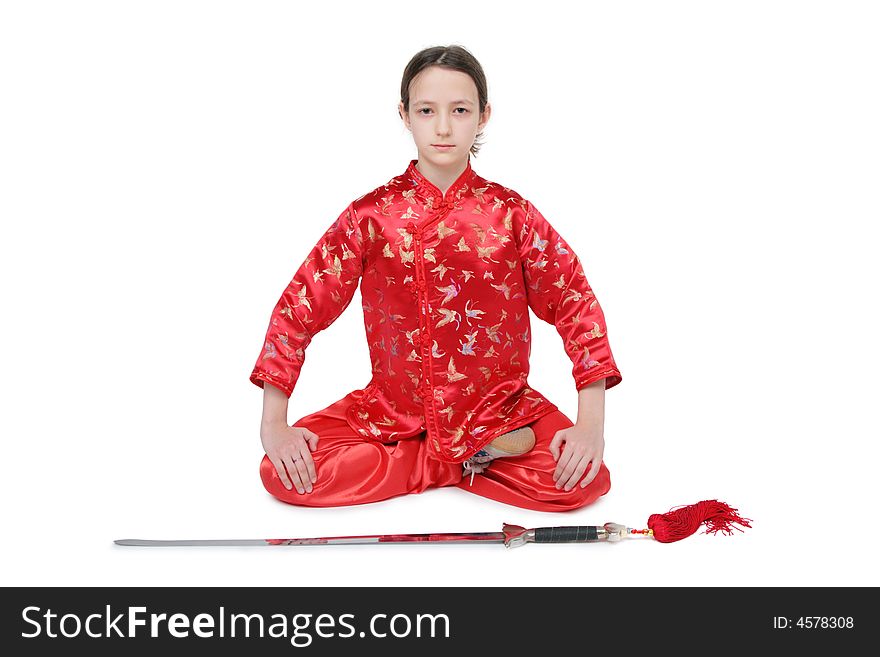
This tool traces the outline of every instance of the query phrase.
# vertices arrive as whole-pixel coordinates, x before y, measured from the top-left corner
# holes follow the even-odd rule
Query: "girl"
[[[264,389],[261,478],[268,492],[287,503],[309,506],[334,506],[367,503],[444,486],[456,486],[485,497],[533,510],[564,511],[588,505],[610,489],[610,475],[604,463],[604,393],[622,380],[609,346],[604,316],[576,254],[535,207],[515,191],[480,177],[469,161],[491,113],[485,76],[479,62],[462,46],[431,47],[415,54],[403,73],[399,114],[414,139],[418,155],[399,176],[348,204],[309,254],[274,307],[265,342],[249,380]],[[313,336],[333,323],[348,305],[359,282],[373,376],[367,386],[289,426],[286,407]],[[573,424],[554,404],[527,383],[530,350],[529,309],[560,332],[578,393],[578,418]]]

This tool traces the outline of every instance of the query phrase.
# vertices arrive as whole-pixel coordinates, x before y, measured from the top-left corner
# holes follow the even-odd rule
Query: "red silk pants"
[[[572,426],[572,422],[559,410],[541,417],[530,425],[536,436],[536,446],[524,456],[494,459],[485,471],[474,476],[472,484],[470,475],[464,476],[462,465],[441,462],[429,457],[425,441],[417,436],[392,443],[382,443],[366,439],[355,432],[346,421],[345,412],[349,405],[360,397],[362,390],[356,390],[326,408],[306,416],[292,425],[307,428],[319,436],[317,449],[311,452],[318,477],[311,493],[299,494],[295,488],[287,491],[267,455],[263,457],[260,467],[261,478],[267,491],[284,502],[302,506],[322,507],[364,504],[438,487],[453,486],[491,499],[523,508],[541,511],[568,511],[590,504],[610,490],[610,473],[603,462],[595,479],[583,489],[578,483],[571,491],[556,489],[552,476],[557,464],[549,451],[549,444],[558,430]]]

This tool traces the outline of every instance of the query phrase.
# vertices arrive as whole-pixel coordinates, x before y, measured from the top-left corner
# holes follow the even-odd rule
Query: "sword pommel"
[[[623,525],[615,523],[608,523],[604,524],[605,538],[608,542],[614,542],[619,541],[626,537],[628,533],[627,527]]]

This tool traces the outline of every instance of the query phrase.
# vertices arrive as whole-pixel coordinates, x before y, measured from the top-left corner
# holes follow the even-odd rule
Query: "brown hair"
[[[466,49],[457,45],[449,46],[435,46],[424,49],[415,54],[405,68],[401,84],[401,99],[405,112],[409,112],[410,94],[409,87],[413,79],[422,71],[431,66],[440,66],[448,69],[460,71],[469,75],[473,80],[477,88],[480,114],[484,112],[488,99],[487,83],[482,67],[476,58]],[[480,132],[476,136],[474,143],[469,151],[476,156],[482,145],[480,138],[484,133]]]

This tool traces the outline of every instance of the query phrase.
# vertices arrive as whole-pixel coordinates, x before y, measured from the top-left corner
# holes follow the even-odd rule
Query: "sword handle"
[[[504,542],[506,547],[518,547],[530,542],[541,543],[583,543],[604,541],[615,542],[629,535],[629,530],[626,526],[615,523],[607,523],[601,526],[571,526],[541,527],[533,529],[526,529],[520,526],[505,523],[503,527]]]
[[[604,528],[595,526],[558,526],[556,527],[543,527],[535,528],[534,533],[534,542],[539,543],[578,543],[595,542],[600,540],[600,531],[604,535]]]

